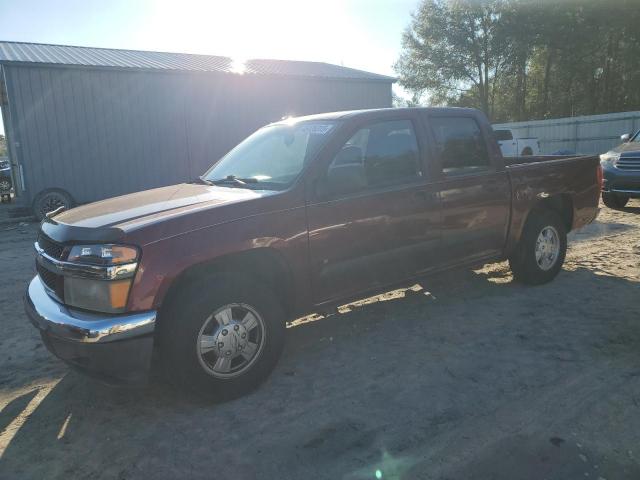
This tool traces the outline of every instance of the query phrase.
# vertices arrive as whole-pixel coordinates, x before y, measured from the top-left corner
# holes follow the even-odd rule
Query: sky
[[[225,1],[173,0],[56,0],[0,0],[0,40],[204,54],[229,56],[242,60],[258,58],[322,61],[389,75],[396,75],[392,67],[400,52],[401,37],[419,0],[229,0]]]

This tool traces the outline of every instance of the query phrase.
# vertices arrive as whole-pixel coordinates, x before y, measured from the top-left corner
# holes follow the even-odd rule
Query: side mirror
[[[630,141],[631,137],[632,136],[628,133],[626,133],[622,135],[621,134],[620,138],[623,143],[626,143]]]
[[[354,192],[361,190],[367,186],[367,182],[364,165],[360,163],[348,163],[350,164],[336,165],[329,168],[326,181],[327,188],[330,193],[339,195]]]

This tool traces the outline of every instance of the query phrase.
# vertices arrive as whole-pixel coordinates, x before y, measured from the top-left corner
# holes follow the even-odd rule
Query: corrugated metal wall
[[[22,165],[26,191],[22,193],[22,202],[29,204],[37,193],[46,188],[61,188],[70,192],[77,202],[82,203],[135,191],[186,181],[202,173],[238,142],[260,126],[288,115],[300,115],[330,111],[391,106],[391,82],[305,78],[240,76],[208,73],[174,73],[78,68],[4,65],[13,125],[13,142],[17,142],[16,160]]]
[[[578,153],[589,154],[602,154],[620,143],[620,134],[636,132],[640,127],[640,111],[627,112],[534,121],[495,124],[493,128],[512,128],[516,137],[539,137],[542,153],[549,154],[561,150],[571,150]]]

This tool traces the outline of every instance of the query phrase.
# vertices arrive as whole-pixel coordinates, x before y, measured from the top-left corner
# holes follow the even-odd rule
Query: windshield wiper
[[[233,184],[241,186],[245,186],[250,183],[253,184],[258,183],[258,180],[255,178],[241,178],[234,175],[228,175],[222,179],[208,180],[205,181],[209,182],[214,185],[221,184]]]
[[[210,181],[201,177],[197,177],[188,183],[211,185],[213,185],[214,184]]]

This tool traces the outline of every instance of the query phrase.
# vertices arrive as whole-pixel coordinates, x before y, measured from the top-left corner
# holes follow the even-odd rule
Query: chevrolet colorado
[[[445,269],[475,265],[508,259],[516,280],[535,285],[550,281],[559,273],[565,257],[567,232],[591,222],[597,216],[601,173],[598,157],[519,157],[503,159],[489,123],[479,110],[454,108],[414,108],[331,113],[283,120],[258,130],[192,182],[140,192],[49,214],[43,221],[35,247],[37,272],[25,295],[25,310],[51,352],[75,367],[113,381],[135,382],[144,380],[149,370],[157,368],[173,382],[214,399],[232,399],[256,387],[273,369],[283,348],[286,320],[331,308]]]

